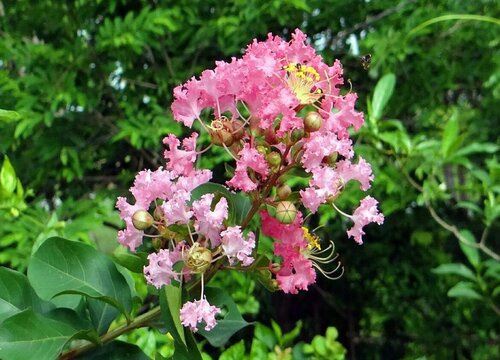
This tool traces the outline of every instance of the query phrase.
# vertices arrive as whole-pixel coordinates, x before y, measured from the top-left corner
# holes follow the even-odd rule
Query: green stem
[[[100,339],[103,345],[113,340],[119,336],[128,332],[135,329],[143,327],[148,325],[151,320],[153,320],[159,316],[161,312],[160,306],[157,306],[145,313],[137,317],[129,323],[121,326],[101,336]],[[88,343],[78,348],[68,351],[64,353],[59,356],[59,360],[63,360],[72,359],[96,347],[96,344],[92,343]]]

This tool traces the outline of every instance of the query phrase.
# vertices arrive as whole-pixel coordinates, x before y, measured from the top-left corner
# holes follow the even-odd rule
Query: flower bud
[[[236,120],[232,120],[231,125],[233,130],[232,134],[234,141],[237,141],[242,139],[245,135],[245,124],[243,121],[234,119]]]
[[[294,129],[291,134],[291,141],[295,143],[303,138],[305,134],[304,129]]]
[[[222,146],[222,144],[227,145],[225,146],[230,146],[234,143],[234,138],[230,131],[226,129],[221,129],[219,130],[210,130],[210,134],[211,140],[214,145],[217,145]]]
[[[271,167],[275,167],[280,165],[281,163],[281,155],[277,152],[273,151],[266,155],[266,160]]]
[[[207,270],[211,263],[212,259],[212,254],[210,250],[206,248],[199,245],[199,243],[195,243],[190,249],[188,253],[186,261],[186,265],[194,272],[199,273],[203,273]]]
[[[297,214],[297,210],[295,206],[292,202],[288,201],[280,201],[276,207],[276,219],[283,224],[289,224],[293,223],[295,219]]]
[[[286,200],[290,195],[292,191],[289,185],[284,184],[277,189],[277,195],[280,200]]]
[[[153,238],[152,241],[152,245],[155,250],[157,250],[161,249],[162,244],[162,240],[159,238]]]
[[[322,117],[321,116],[318,112],[314,111],[310,111],[305,115],[304,122],[304,128],[306,132],[314,132],[320,129],[322,125],[323,121]]]
[[[154,220],[152,215],[148,212],[144,210],[138,210],[133,214],[132,219],[133,226],[138,230],[145,230],[149,228],[153,223]]]
[[[264,145],[257,145],[256,148],[257,152],[265,156],[266,155],[269,153],[270,149],[268,146]]]
[[[272,127],[269,128],[265,130],[265,139],[268,144],[273,145],[277,144],[279,141],[278,137],[277,137],[276,133]]]
[[[338,157],[338,153],[336,152],[334,152],[326,158],[326,163],[331,166],[334,166],[336,164]]]

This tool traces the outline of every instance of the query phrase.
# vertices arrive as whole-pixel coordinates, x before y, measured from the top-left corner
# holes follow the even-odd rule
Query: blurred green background
[[[251,341],[262,339],[264,359],[292,359],[294,343],[310,343],[316,359],[342,359],[345,346],[347,359],[500,359],[500,221],[500,166],[498,162],[500,91],[500,2],[492,0],[410,0],[406,1],[362,0],[260,0],[98,1],[0,1],[0,6],[0,110],[0,121],[0,265],[24,271],[33,248],[53,234],[92,243],[107,254],[116,250],[116,231],[122,226],[114,207],[116,196],[125,194],[138,170],[162,166],[161,138],[170,132],[180,135],[186,130],[174,121],[169,108],[174,87],[219,61],[240,55],[253,38],[264,40],[269,31],[287,38],[296,27],[308,34],[312,44],[329,64],[338,58],[359,97],[357,108],[365,112],[365,127],[355,136],[357,152],[373,164],[375,179],[371,194],[379,199],[386,218],[384,226],[369,226],[363,247],[347,239],[345,231],[350,225],[325,206],[312,221],[313,225],[326,224],[316,234],[335,243],[346,271],[339,281],[321,279],[308,291],[295,296],[267,292],[252,280],[238,276],[214,279],[231,291],[246,318],[260,323],[236,335],[221,359],[258,358]],[[128,338],[153,354],[157,336],[142,330]],[[214,152],[204,158],[203,166],[223,170],[221,154]],[[346,210],[360,195],[355,186],[339,202]],[[372,55],[372,66],[364,70],[359,58],[367,53]],[[224,350],[204,346],[205,351],[215,358]]]

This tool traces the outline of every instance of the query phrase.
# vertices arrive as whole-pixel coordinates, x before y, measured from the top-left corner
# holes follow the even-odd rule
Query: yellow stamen
[[[313,103],[320,100],[322,96],[322,92],[318,92],[316,88],[316,83],[320,80],[320,76],[316,69],[310,66],[298,63],[290,63],[282,67],[287,73],[286,82],[294,94],[295,94],[302,105],[312,104]]]
[[[308,249],[312,250],[313,249],[321,250],[321,248],[318,237],[310,233],[308,229],[306,227],[302,227],[302,228],[304,232],[304,237],[308,242]]]

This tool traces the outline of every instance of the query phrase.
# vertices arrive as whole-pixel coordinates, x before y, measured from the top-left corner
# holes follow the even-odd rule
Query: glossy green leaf
[[[46,317],[35,313],[30,308],[13,316],[5,320],[0,328],[0,358],[12,360],[26,360],[29,353],[29,359],[46,360],[51,360],[56,359],[64,346],[72,337],[77,336],[81,330],[68,323]]]
[[[474,285],[473,283],[461,281],[454,286],[448,291],[447,295],[450,297],[465,298],[477,300],[481,300],[483,297],[474,289]]]
[[[174,354],[172,358],[174,360],[202,360],[202,357],[192,333],[187,331],[185,336],[186,340],[186,346],[177,342],[175,344],[175,349]]]
[[[165,321],[165,326],[176,342],[181,344],[186,345],[186,341],[183,327],[180,321],[180,311],[182,304],[182,287],[170,284],[164,286],[160,291],[160,302],[163,320]]]
[[[28,269],[28,279],[39,296],[44,299],[50,299],[61,294],[79,294],[107,302],[126,314],[131,309],[131,296],[128,284],[113,262],[102,253],[86,244],[72,241],[56,237],[47,240],[41,245],[33,256]]]
[[[0,188],[7,193],[10,194],[14,193],[17,183],[17,179],[15,171],[8,157],[5,156],[2,166],[0,170]]]
[[[384,110],[388,102],[392,96],[395,87],[396,81],[396,76],[392,73],[388,73],[383,76],[378,82],[375,88],[371,104],[372,104],[372,110],[371,117],[375,120],[380,120],[382,116]]]
[[[239,360],[244,358],[245,352],[245,345],[244,340],[242,340],[237,343],[231,346],[224,351],[219,358],[219,360]]]
[[[224,345],[233,334],[250,324],[243,319],[233,299],[222,289],[209,287],[204,290],[209,303],[227,311],[223,319],[218,319],[217,324],[212,330],[207,331],[200,327],[198,332],[206,338],[212,346],[217,347]]]
[[[0,122],[11,122],[20,120],[21,118],[20,114],[15,111],[0,109]]]
[[[143,269],[148,263],[147,256],[139,256],[143,254],[135,253],[137,254],[123,253],[119,253],[112,256],[115,262],[129,270],[135,273],[143,273]]]
[[[31,307],[36,312],[42,313],[51,310],[54,306],[54,305],[39,298],[30,285],[27,278],[24,274],[18,272],[4,267],[0,267],[0,323],[5,319]]]
[[[451,274],[460,276],[468,279],[473,281],[477,281],[475,275],[473,271],[463,264],[457,263],[450,263],[448,264],[443,264],[433,269],[432,268],[432,272],[442,275],[449,275]]]
[[[116,340],[101,347],[99,347],[93,351],[85,353],[75,359],[88,360],[124,360],[122,359],[131,360],[151,360],[138,346],[125,342]]]

